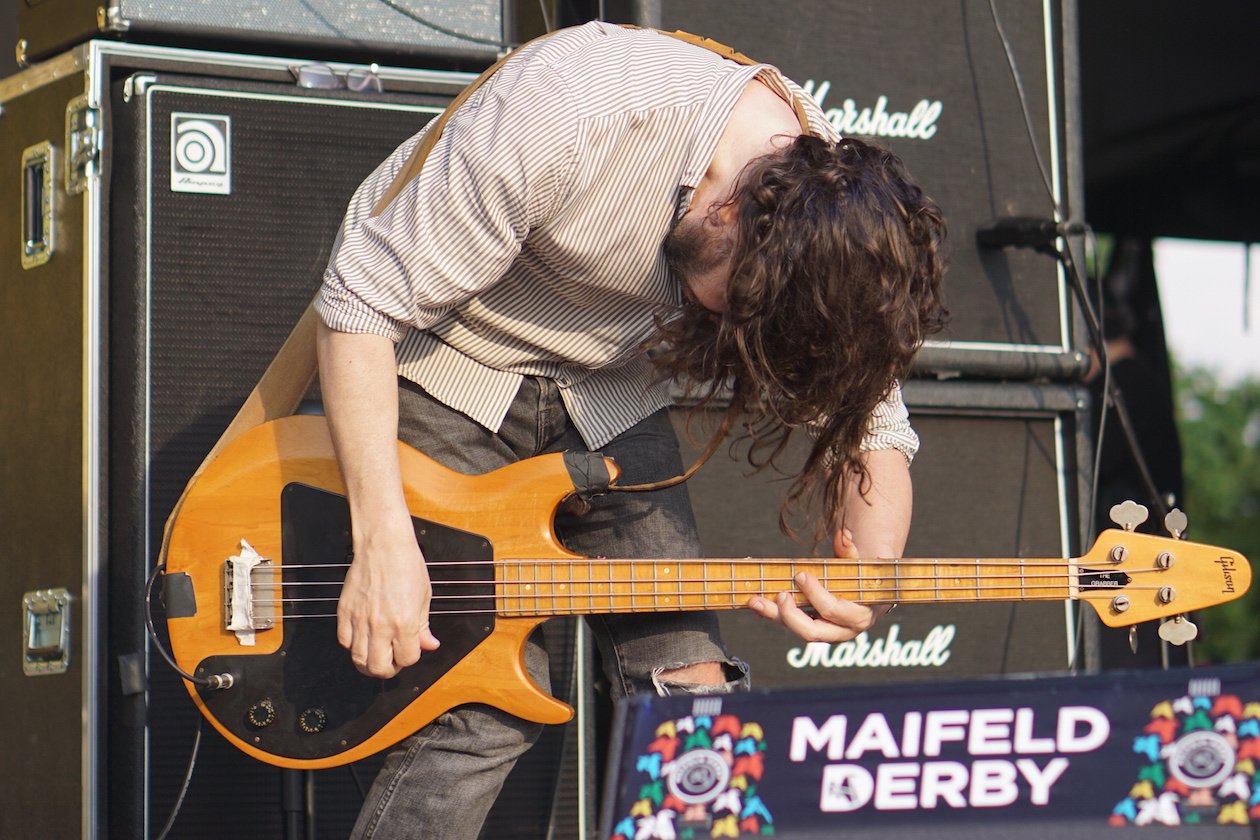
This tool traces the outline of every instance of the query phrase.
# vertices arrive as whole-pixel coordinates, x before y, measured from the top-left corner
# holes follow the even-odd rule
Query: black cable
[[[1169,511],[1155,484],[1128,411],[1126,399],[1114,380],[1109,377],[1104,395],[1104,412],[1108,406],[1114,409],[1134,461],[1141,484],[1158,517],[1162,521]],[[1101,360],[1107,360],[1107,351],[1100,322],[1084,288],[1083,282],[1069,250],[1056,250],[1055,253],[1063,266],[1086,320],[1087,328]]]
[[[146,630],[152,644],[171,668],[179,674],[182,678],[200,686],[218,689],[230,687],[232,681],[230,675],[216,675],[212,677],[199,677],[184,670],[173,658],[163,645],[157,634],[153,623],[152,610],[152,592],[154,583],[159,574],[163,573],[165,569],[165,563],[156,565],[147,580],[144,593],[144,614]]]
[[[1078,674],[1083,646],[1083,638],[1085,630],[1084,621],[1086,610],[1077,603],[1075,610],[1075,624],[1074,641],[1066,672],[1074,676]]]
[[[1102,383],[1101,393],[1103,403],[1100,407],[1096,436],[1094,440],[1095,447],[1093,468],[1087,508],[1091,517],[1090,529],[1091,533],[1095,530],[1097,505],[1100,488],[1100,475],[1108,412],[1107,396],[1111,387],[1112,366],[1109,352],[1104,352],[1101,356],[1096,355],[1097,363],[1101,367]],[[1093,284],[1099,322],[1105,319],[1105,300],[1099,251],[1095,234],[1092,228],[1088,228],[1086,237],[1087,263],[1091,252],[1093,256]],[[1102,344],[1104,351],[1106,335],[1102,335]]]
[[[488,39],[463,33],[443,26],[420,16],[414,12],[390,0],[377,0],[382,4],[417,23],[444,35],[477,44],[494,47],[504,50],[510,50],[514,48],[513,44],[493,39]]]
[[[1045,187],[1056,212],[1056,218],[1059,214],[1059,203],[1055,196],[1049,173],[1037,142],[1031,120],[1026,93],[1014,59],[1013,51],[1000,20],[996,7],[995,0],[989,0],[989,7],[996,32],[1003,47],[1008,66],[1015,86],[1028,138]]]
[[[345,765],[351,777],[360,798],[360,803],[366,802],[367,791],[354,764],[350,763]]]
[[[1068,247],[1063,249],[1053,248],[1046,249],[1056,257],[1062,265],[1085,318],[1090,341],[1094,348],[1105,375],[1102,414],[1105,420],[1109,408],[1114,409],[1138,470],[1140,481],[1161,520],[1169,512],[1155,485],[1132,424],[1123,395],[1110,374],[1110,362],[1101,323]],[[989,0],[988,4],[997,35],[1002,45],[1016,90],[1029,143],[1054,211],[1054,219],[1057,223],[1063,215],[1033,128],[1026,94],[1014,58],[1014,54],[998,14],[995,0]],[[1100,462],[1105,424],[1101,421],[1095,445],[1095,468],[1090,494],[1092,500],[1087,514],[1093,518],[1098,484],[1098,466]],[[1086,226],[1087,236],[1093,236],[1092,228]],[[1100,288],[1099,300],[1101,305],[1102,297]]]
[[[1090,518],[1089,529],[1092,534],[1095,529],[1096,511],[1104,437],[1107,425],[1107,407],[1105,397],[1099,413],[1098,426],[1094,443],[1094,456],[1090,487],[1086,512]],[[1099,314],[1103,311],[1104,300],[1102,282],[1096,238],[1092,227],[1086,227],[1086,258],[1088,263],[1090,251],[1093,255],[1093,286]],[[1084,645],[1086,609],[1078,603],[1075,608],[1075,627],[1073,648],[1068,670],[1073,675],[1077,674],[1080,667]],[[1094,356],[1100,366],[1103,379],[1102,393],[1106,395],[1111,379],[1111,359],[1105,348],[1105,335],[1102,344],[1103,354]]]
[[[183,802],[189,789],[199,751],[202,733],[202,719],[198,715],[195,735],[185,775],[175,802],[167,821],[155,840],[165,840],[173,825],[182,807]]]

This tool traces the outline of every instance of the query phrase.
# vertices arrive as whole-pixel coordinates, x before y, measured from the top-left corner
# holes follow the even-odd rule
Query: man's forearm
[[[334,445],[346,487],[351,513],[354,554],[338,603],[338,641],[348,649],[357,669],[372,677],[389,678],[418,661],[422,650],[435,650],[439,643],[429,630],[428,612],[432,591],[403,494],[397,446],[398,406],[393,342],[377,335],[338,333],[321,324],[317,338],[320,360],[321,386]]]
[[[912,486],[907,462],[900,451],[892,449],[868,452],[863,456],[870,478],[870,486],[864,498],[855,486],[851,487],[846,498],[845,525],[853,535],[853,541],[861,557],[900,557],[904,549],[910,526],[912,510]]]
[[[353,521],[357,524],[378,516],[400,515],[405,511],[397,454],[397,384],[394,345],[389,339],[377,335],[340,333],[320,324],[318,334],[321,391],[334,445],[347,487]]]
[[[852,543],[845,539],[842,532],[835,534],[832,544],[837,557],[900,557],[908,534],[912,504],[911,483],[905,457],[897,450],[882,450],[868,453],[863,457],[870,476],[870,486],[864,499],[855,486],[848,494],[844,527],[853,534]],[[806,641],[844,642],[867,630],[888,607],[863,605],[842,598],[827,591],[815,576],[803,572],[795,577],[796,586],[807,598],[815,613],[810,615],[800,609],[787,592],[774,597],[753,596],[748,605],[761,616],[777,621]]]

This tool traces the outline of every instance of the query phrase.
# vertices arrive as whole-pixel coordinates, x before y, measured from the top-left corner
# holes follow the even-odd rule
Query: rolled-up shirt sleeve
[[[877,404],[869,419],[867,433],[860,447],[861,452],[894,449],[901,452],[910,464],[919,448],[920,441],[909,420],[909,414],[904,402],[899,383],[894,383],[893,387],[885,398]]]
[[[885,450],[896,450],[902,453],[909,465],[919,450],[920,442],[919,437],[910,424],[908,411],[904,403],[899,382],[895,382],[888,393],[876,406],[869,418],[865,435],[859,446],[859,451],[866,452]],[[820,421],[806,425],[807,430],[815,439],[820,435],[824,421]],[[834,457],[834,452],[828,455]]]
[[[379,334],[399,342],[408,327],[424,330],[452,309],[500,280],[532,228],[545,222],[560,205],[576,162],[577,128],[563,88],[544,66],[507,64],[453,115],[422,168],[378,216],[371,211],[401,170],[424,130],[403,144],[367,178],[352,197],[326,269],[315,308],[325,324],[336,331]]]
[[[347,282],[347,276],[355,274],[362,259],[354,260],[343,252],[347,230],[355,231],[355,246],[364,250],[368,245],[359,228],[369,216],[379,196],[392,182],[405,163],[415,146],[425,135],[427,128],[405,142],[362,183],[353,196],[334,243],[316,303],[317,313],[330,328],[342,332],[380,334],[397,343],[407,327],[401,319],[385,314],[386,309],[400,309],[398,300],[390,303],[373,293],[369,278],[359,277],[353,289]]]

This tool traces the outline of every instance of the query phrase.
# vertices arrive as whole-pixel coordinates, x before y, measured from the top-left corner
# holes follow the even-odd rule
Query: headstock
[[[1113,627],[1121,627],[1161,618],[1174,618],[1161,628],[1161,638],[1179,644],[1193,638],[1193,625],[1181,617],[1183,613],[1213,606],[1236,599],[1246,592],[1251,582],[1251,569],[1246,557],[1229,549],[1113,528],[1102,533],[1090,551],[1078,560],[1074,572],[1073,597],[1088,602],[1095,608],[1104,624]],[[1174,531],[1184,528],[1184,518]]]

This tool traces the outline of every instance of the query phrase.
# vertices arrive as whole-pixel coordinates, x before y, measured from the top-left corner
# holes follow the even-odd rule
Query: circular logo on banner
[[[1190,787],[1197,788],[1213,787],[1224,781],[1234,769],[1236,758],[1235,751],[1224,737],[1217,733],[1209,731],[1198,731],[1183,736],[1172,745],[1168,759],[1168,766],[1172,775]]]
[[[674,767],[668,778],[668,785],[672,793],[680,800],[688,804],[703,804],[713,800],[725,790],[730,779],[730,768],[722,755],[714,751],[705,749],[697,749],[684,754],[676,760]]]

